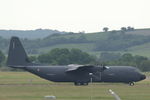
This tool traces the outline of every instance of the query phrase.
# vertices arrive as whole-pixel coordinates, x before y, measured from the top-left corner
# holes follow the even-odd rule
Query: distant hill
[[[140,55],[150,57],[150,29],[135,29],[135,30],[123,32],[121,31],[113,31],[105,32],[85,33],[73,33],[57,34],[49,35],[45,37],[38,39],[30,40],[32,39],[24,39],[22,38],[21,40],[28,54],[39,54],[47,52],[54,48],[66,48],[70,49],[73,48],[77,48],[87,52],[94,55],[99,56],[101,52],[106,52],[125,53],[131,53],[135,55]],[[3,52],[7,53],[9,41],[9,39],[5,39],[1,37],[0,40],[0,48]]]
[[[133,31],[126,32],[126,34],[131,34],[142,35],[146,36],[150,35],[150,28],[146,28],[148,29],[137,29]]]
[[[97,56],[99,56],[101,52],[110,52],[127,53],[131,53],[135,55],[140,55],[150,57],[150,46],[149,48],[150,40],[150,29],[136,29],[133,31],[127,31],[123,33],[120,31],[99,32],[84,34],[68,34],[55,36],[51,36],[44,38],[46,39],[41,40],[43,43],[44,44],[47,44],[47,46],[41,44],[41,48],[39,49],[39,53],[47,52],[52,49],[55,48],[78,48],[82,50]],[[48,41],[45,43],[44,42],[44,41]],[[60,41],[61,39],[62,41],[62,42]],[[53,40],[53,44],[52,42]],[[55,40],[55,44],[54,42]]]
[[[0,30],[0,36],[4,38],[9,38],[13,36],[17,36],[21,38],[35,39],[42,38],[46,37],[53,34],[63,34],[67,32],[61,32],[57,30],[43,29],[37,29],[35,30]]]

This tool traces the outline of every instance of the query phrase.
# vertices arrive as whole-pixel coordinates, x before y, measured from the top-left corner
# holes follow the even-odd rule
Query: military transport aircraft
[[[58,82],[74,82],[75,85],[88,85],[89,82],[91,82],[91,77],[93,82],[118,82],[127,83],[130,85],[134,85],[134,82],[140,81],[145,79],[147,77],[141,73],[137,68],[129,66],[105,66],[87,65],[82,65],[72,64],[64,66],[44,66],[39,64],[35,64],[31,62],[30,62],[24,49],[18,37],[12,37],[10,43],[8,58],[7,62],[7,66],[15,68],[20,68],[30,72],[40,77],[51,81]]]

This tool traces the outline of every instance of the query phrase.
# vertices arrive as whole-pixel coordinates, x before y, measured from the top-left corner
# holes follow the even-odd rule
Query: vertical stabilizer
[[[29,61],[26,53],[18,37],[12,37],[10,41],[9,51],[8,56],[7,65],[10,67],[24,67],[32,63],[29,62]]]

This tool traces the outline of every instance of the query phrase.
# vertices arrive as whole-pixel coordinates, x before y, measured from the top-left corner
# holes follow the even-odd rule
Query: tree
[[[35,63],[37,62],[37,57],[35,56],[29,56],[29,61]]]
[[[2,52],[1,50],[0,52],[0,65],[2,65],[2,64],[5,60],[5,56]]]
[[[127,31],[134,31],[134,27],[132,27],[128,26],[127,29]]]
[[[50,60],[49,53],[45,54],[42,54],[37,57],[39,58],[37,58],[40,63],[48,63],[46,64],[50,63]]]
[[[70,57],[71,63],[84,64],[88,64],[96,60],[95,59],[95,58],[88,54],[89,53],[84,52],[79,49],[71,49],[70,54],[71,52]]]
[[[150,71],[150,60],[145,60],[147,61],[143,61],[140,66],[140,69],[143,71]]]
[[[134,57],[133,58],[132,54],[128,53],[124,53],[126,54],[123,54],[121,60],[126,61],[124,62],[129,62],[133,61]]]
[[[134,55],[134,60],[137,65],[138,65],[144,61],[148,60],[148,58],[146,57],[141,56],[137,55],[135,57]]]
[[[112,30],[111,33],[113,33],[113,34],[118,32],[116,30]]]
[[[127,28],[125,27],[121,27],[121,31],[124,32],[128,31],[127,30]]]
[[[39,62],[44,63],[50,64],[53,65],[61,65],[76,64],[88,64],[95,61],[95,58],[87,53],[82,51],[78,49],[72,49],[70,50],[65,48],[59,49],[61,48],[55,48],[57,49],[53,49],[48,53],[40,55],[39,56],[38,58]]]
[[[121,58],[121,54],[119,53],[112,53],[106,52],[102,52],[100,56],[100,60],[103,61],[112,61],[117,60]]]
[[[103,30],[104,32],[108,32],[109,28],[108,27],[104,27]]]

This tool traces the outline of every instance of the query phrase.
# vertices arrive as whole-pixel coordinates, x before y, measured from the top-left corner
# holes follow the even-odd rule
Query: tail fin
[[[10,41],[9,51],[8,55],[7,66],[12,67],[24,67],[31,64],[23,47],[18,37],[12,37]]]

